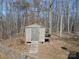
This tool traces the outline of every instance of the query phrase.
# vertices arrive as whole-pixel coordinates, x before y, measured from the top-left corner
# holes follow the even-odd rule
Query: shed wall
[[[43,42],[45,41],[45,28],[26,28],[25,31],[26,38],[26,42],[36,41]]]

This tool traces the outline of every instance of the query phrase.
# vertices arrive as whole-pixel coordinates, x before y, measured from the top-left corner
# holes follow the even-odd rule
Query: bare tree
[[[67,14],[68,18],[67,16],[68,22],[68,32],[70,32],[70,3],[69,2],[71,1],[67,0]]]
[[[50,28],[49,29],[49,33],[52,34],[52,6],[53,0],[50,0],[49,3],[49,9],[50,7],[49,14],[49,24]]]
[[[64,1],[62,0],[61,4],[62,2],[62,10],[60,11],[62,11],[60,23],[60,36],[62,36],[63,28],[63,23],[64,11]]]

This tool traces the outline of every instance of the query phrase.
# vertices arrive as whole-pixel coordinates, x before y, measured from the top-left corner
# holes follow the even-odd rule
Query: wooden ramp
[[[38,41],[32,41],[30,47],[29,53],[37,53],[38,51]]]

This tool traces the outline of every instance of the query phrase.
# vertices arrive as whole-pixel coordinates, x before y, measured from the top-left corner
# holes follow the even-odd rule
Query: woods
[[[77,0],[73,0],[72,2],[69,0],[47,0],[47,2],[43,0],[32,0],[31,4],[30,2],[29,4],[28,0],[15,0],[17,1],[11,0],[0,0],[0,38],[6,39],[6,37],[9,38],[7,37],[11,37],[15,35],[15,37],[17,33],[25,32],[24,31],[25,26],[34,22],[36,22],[40,20],[40,24],[46,26],[44,27],[49,28],[50,34],[54,33],[55,32],[59,33],[60,35],[61,37],[62,35],[62,33],[65,32],[72,33],[70,32],[74,33],[79,32],[79,18],[78,3],[79,1]],[[24,15],[26,14],[31,14],[29,15]],[[45,22],[44,23],[44,24],[41,23]]]

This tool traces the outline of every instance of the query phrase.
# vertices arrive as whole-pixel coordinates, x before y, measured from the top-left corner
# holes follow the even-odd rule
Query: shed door
[[[38,30],[40,31],[39,40],[40,42],[44,42],[45,40],[45,28],[42,28]]]
[[[31,34],[32,38],[31,36],[31,41],[39,41],[39,28],[32,28],[31,32],[32,30]]]
[[[31,28],[26,28],[25,32],[26,32],[25,36],[26,34],[26,42],[30,42],[31,40]]]

